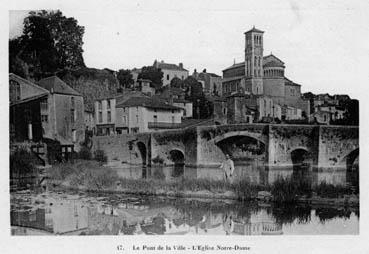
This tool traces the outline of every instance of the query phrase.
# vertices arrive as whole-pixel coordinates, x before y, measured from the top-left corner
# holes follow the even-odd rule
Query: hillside
[[[93,103],[95,99],[107,96],[112,96],[117,94],[118,81],[111,71],[104,69],[103,70],[92,68],[81,68],[77,70],[66,70],[58,74],[59,79],[60,78],[69,85],[77,91],[83,95],[85,105],[85,109],[89,110],[93,110]]]

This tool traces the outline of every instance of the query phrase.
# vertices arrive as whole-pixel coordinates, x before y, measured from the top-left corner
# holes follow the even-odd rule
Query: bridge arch
[[[140,153],[142,161],[142,165],[147,165],[147,150],[146,145],[142,142],[140,141],[136,143],[138,149]]]
[[[266,141],[258,134],[247,131],[233,131],[214,138],[213,140],[216,146],[220,148],[224,155],[229,154],[235,160],[241,161],[242,160],[264,160],[267,152]]]
[[[290,154],[293,166],[302,166],[305,164],[312,164],[312,156],[309,150],[305,147],[297,147],[293,149]]]
[[[266,136],[265,139],[262,135],[255,133],[254,133],[247,131],[231,131],[233,132],[228,132],[221,135],[213,138],[214,143],[216,144],[222,141],[222,140],[237,136],[243,136],[252,138],[257,140],[261,142],[265,145],[267,140],[266,141]]]
[[[171,149],[169,153],[169,158],[173,163],[173,168],[172,175],[173,177],[177,177],[182,175],[184,174],[185,158],[184,153],[182,150],[178,149]]]
[[[354,167],[355,161],[359,159],[359,148],[357,148],[351,151],[345,156],[343,158],[340,164],[345,166],[347,171],[353,171],[354,169]]]

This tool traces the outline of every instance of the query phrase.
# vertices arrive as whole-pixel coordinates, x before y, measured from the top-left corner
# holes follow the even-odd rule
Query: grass
[[[72,186],[82,186],[88,189],[97,190],[110,190],[115,189],[117,183],[119,183],[121,188],[133,193],[150,194],[155,194],[159,192],[166,193],[172,192],[181,196],[185,192],[189,191],[193,192],[202,191],[208,191],[214,193],[224,193],[228,191],[235,193],[239,200],[248,200],[257,197],[258,191],[270,191],[275,201],[279,203],[292,203],[298,200],[302,196],[311,197],[314,192],[320,197],[333,198],[339,198],[346,194],[351,194],[350,189],[343,186],[334,186],[323,182],[313,188],[311,182],[292,178],[278,178],[272,185],[262,185],[252,184],[246,180],[237,180],[232,183],[219,180],[178,178],[172,181],[166,181],[160,178],[146,179],[134,179],[120,178],[115,171],[107,167],[101,166],[100,162],[92,161],[77,160],[74,164],[69,163],[59,164],[52,167],[49,172],[49,177],[52,179],[67,182]]]

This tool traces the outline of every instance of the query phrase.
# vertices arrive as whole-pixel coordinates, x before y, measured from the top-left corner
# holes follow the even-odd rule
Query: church
[[[283,107],[292,107],[300,109],[305,112],[306,115],[309,115],[309,106],[307,101],[302,100],[301,95],[301,86],[285,77],[285,63],[277,57],[272,54],[265,56],[263,54],[263,36],[264,32],[254,27],[252,29],[244,33],[245,37],[245,61],[240,63],[235,63],[231,66],[223,70],[223,78],[222,83],[223,95],[230,95],[242,91],[248,94],[259,96],[266,96],[271,98],[275,104],[277,104]]]

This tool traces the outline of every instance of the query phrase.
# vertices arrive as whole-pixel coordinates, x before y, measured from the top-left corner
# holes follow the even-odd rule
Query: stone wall
[[[318,163],[318,167],[346,167],[346,161],[349,154],[359,148],[359,127],[341,126],[321,126],[320,129],[319,150]]]
[[[313,164],[317,163],[318,144],[319,134],[319,126],[299,125],[269,125],[269,131],[268,164],[271,166],[283,166],[292,165],[291,154],[294,150],[299,149],[306,150],[312,160]]]
[[[113,161],[120,161],[124,163],[137,164],[142,164],[143,162],[141,153],[137,145],[138,141],[144,143],[148,152],[149,150],[149,146],[150,134],[142,134],[138,135],[128,134],[121,134],[123,135],[103,136],[94,136],[92,140],[93,142],[92,152],[99,150],[103,150],[108,158],[108,162]]]

